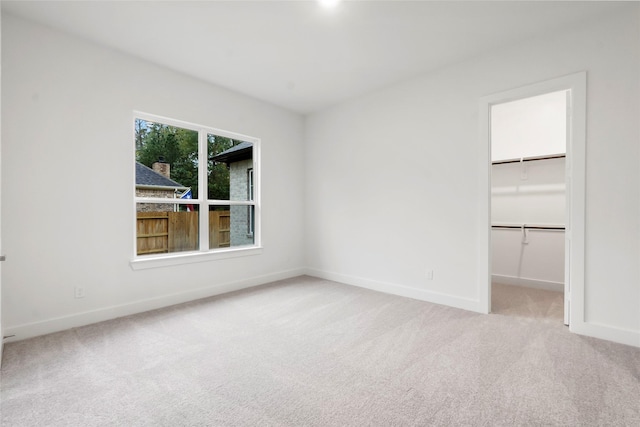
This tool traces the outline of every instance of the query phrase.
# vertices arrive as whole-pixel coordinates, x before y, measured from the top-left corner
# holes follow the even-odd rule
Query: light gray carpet
[[[1,380],[1,418],[3,426],[262,426],[448,425],[491,426],[499,425],[640,426],[640,349],[570,334],[562,324],[562,296],[557,293],[494,285],[494,315],[482,315],[307,277],[301,277],[247,290],[6,345]]]

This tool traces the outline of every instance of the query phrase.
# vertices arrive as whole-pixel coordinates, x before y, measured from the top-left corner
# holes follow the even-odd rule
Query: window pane
[[[210,249],[241,246],[254,244],[254,238],[252,226],[253,222],[253,218],[252,213],[255,207],[251,206],[209,206],[209,243]]]
[[[198,192],[198,132],[191,130],[143,120],[135,119],[136,168],[136,197],[187,198],[197,198]]]
[[[136,224],[136,249],[137,255],[144,255],[190,251],[198,250],[198,205],[137,203]]]
[[[208,183],[209,187],[208,200],[223,200],[244,201],[251,200],[252,194],[252,178],[249,173],[253,168],[253,144],[251,143],[210,134],[207,135],[209,160],[208,165]]]

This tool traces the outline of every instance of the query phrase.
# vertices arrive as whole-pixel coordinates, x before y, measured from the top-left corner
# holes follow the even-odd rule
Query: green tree
[[[208,151],[209,155],[208,164],[208,199],[228,200],[230,193],[229,168],[225,163],[215,162],[211,158],[217,155],[240,143],[240,141],[236,141],[225,137],[209,134],[208,137]]]
[[[170,164],[171,170],[171,179],[186,187],[190,187],[194,198],[198,197],[198,132],[172,126],[136,119],[135,126],[135,132],[136,160],[150,168],[154,162],[161,160]],[[226,164],[212,161],[212,157],[242,142],[216,135],[208,134],[208,157],[207,161],[208,185],[208,199],[229,200],[229,170]]]
[[[136,134],[135,140],[136,154],[143,148],[144,140],[148,132],[145,121],[136,118],[135,123],[135,136]]]
[[[147,122],[136,118],[136,160],[150,168],[154,162],[163,161],[171,165],[171,179],[186,187],[192,188],[192,193],[196,198],[198,187],[197,167],[198,145],[198,132],[158,123]]]

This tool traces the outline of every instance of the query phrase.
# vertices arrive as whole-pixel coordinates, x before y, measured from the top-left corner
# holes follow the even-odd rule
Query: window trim
[[[133,111],[132,122],[138,119],[182,128],[198,132],[198,186],[200,190],[197,198],[189,199],[170,199],[143,197],[137,197],[135,189],[135,144],[132,144],[133,194],[132,213],[132,256],[130,260],[130,265],[133,270],[184,264],[245,256],[262,254],[261,230],[260,169],[261,139],[233,132],[139,111]],[[136,209],[138,203],[167,203],[168,199],[173,204],[187,204],[198,205],[199,217],[199,249],[193,251],[177,252],[152,255],[137,255],[136,221],[137,223]],[[208,134],[249,142],[253,144],[252,166],[253,172],[253,199],[244,201],[220,200],[209,200],[207,192],[208,173],[207,164]],[[201,212],[209,212],[209,206],[232,206],[235,205],[254,207],[255,214],[253,240],[253,245],[239,246],[213,249],[209,248],[209,222],[208,215],[202,215]],[[132,141],[135,141],[135,126],[132,126]]]

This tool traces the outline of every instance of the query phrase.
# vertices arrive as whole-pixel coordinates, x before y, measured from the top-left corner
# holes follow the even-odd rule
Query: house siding
[[[230,206],[230,212],[231,216],[230,223],[230,240],[231,246],[250,245],[254,244],[254,238],[248,229],[250,207],[246,206]],[[253,163],[252,159],[248,159],[237,162],[230,163],[230,196],[231,200],[240,201],[248,200],[248,171],[253,168]]]
[[[174,198],[174,190],[165,190],[155,189],[144,189],[136,188],[136,197],[170,198]],[[173,204],[160,204],[138,203],[136,206],[136,211],[141,212],[167,212],[174,211],[175,205]]]

